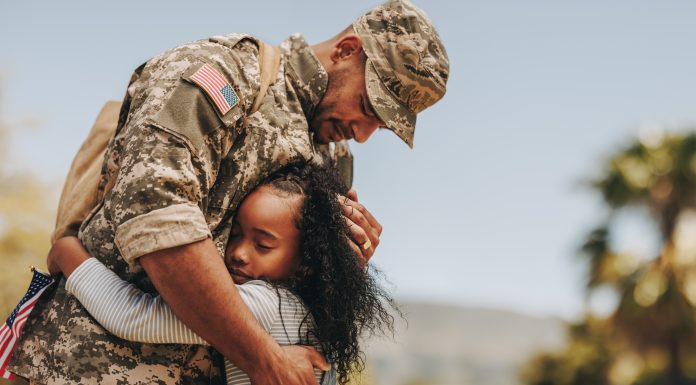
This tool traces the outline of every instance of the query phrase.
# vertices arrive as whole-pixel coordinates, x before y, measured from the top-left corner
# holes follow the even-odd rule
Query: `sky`
[[[447,93],[442,101],[419,115],[413,151],[388,130],[376,133],[367,143],[352,145],[356,160],[354,185],[361,200],[385,227],[373,262],[383,270],[398,298],[513,310],[534,315],[573,318],[582,313],[584,266],[576,252],[586,232],[603,220],[607,212],[586,182],[601,172],[602,161],[636,135],[661,129],[680,130],[696,127],[696,23],[696,2],[671,0],[496,1],[417,1],[431,18],[447,47],[451,65]],[[34,173],[59,186],[75,153],[105,100],[122,98],[132,70],[151,57],[178,44],[218,34],[244,31],[276,45],[292,33],[301,32],[311,45],[331,37],[377,3],[363,0],[346,2],[307,0],[238,2],[125,1],[102,3],[82,0],[58,2],[0,1],[0,74],[3,114],[17,129],[9,155],[11,168]],[[646,249],[649,229],[630,217],[623,237],[627,246]]]

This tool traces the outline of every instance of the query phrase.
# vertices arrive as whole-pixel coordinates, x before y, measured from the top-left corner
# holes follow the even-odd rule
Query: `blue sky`
[[[374,259],[394,284],[396,294],[404,298],[512,309],[533,314],[572,317],[582,312],[582,266],[575,252],[585,232],[604,217],[600,201],[581,183],[599,172],[602,159],[643,129],[696,127],[696,24],[696,3],[688,1],[452,1],[418,1],[438,28],[451,58],[451,75],[445,99],[419,116],[414,149],[410,151],[389,131],[379,132],[366,144],[352,146],[357,159],[355,185],[362,200],[385,226],[382,242]],[[0,7],[0,72],[4,85],[4,115],[16,124],[29,117],[37,119],[39,128],[21,127],[10,153],[12,168],[31,171],[58,185],[104,100],[122,98],[131,71],[148,58],[176,44],[226,32],[248,32],[276,44],[293,32],[302,32],[311,44],[328,39],[376,3],[365,1],[224,2],[130,1],[99,3],[79,0],[66,2],[4,2]],[[637,225],[624,237],[627,244],[644,245],[644,227]]]

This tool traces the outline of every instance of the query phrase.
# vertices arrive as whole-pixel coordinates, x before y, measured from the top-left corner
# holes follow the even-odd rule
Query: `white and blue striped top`
[[[206,341],[197,335],[179,320],[160,296],[153,296],[143,292],[135,286],[124,281],[95,258],[90,258],[75,269],[66,282],[66,290],[75,296],[92,316],[106,329],[118,337],[128,340],[147,343],[173,343],[209,345]],[[298,297],[286,289],[276,289],[265,281],[253,280],[237,287],[241,297],[263,328],[281,345],[305,343],[309,325],[313,325],[312,321],[302,322],[308,311]],[[225,360],[227,385],[251,385],[248,376],[231,362]],[[318,382],[324,385],[336,385],[336,380],[334,370],[323,376],[321,371],[315,369],[315,375]],[[308,343],[321,351],[320,344],[313,337]]]

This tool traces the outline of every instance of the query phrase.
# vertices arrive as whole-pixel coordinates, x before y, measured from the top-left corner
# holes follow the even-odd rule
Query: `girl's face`
[[[300,233],[294,223],[300,209],[301,196],[281,193],[268,186],[261,186],[245,198],[241,205],[235,218],[225,253],[225,263],[235,283],[241,284],[254,279],[260,279],[268,281],[274,281],[286,279],[295,272],[299,264],[298,250]]]

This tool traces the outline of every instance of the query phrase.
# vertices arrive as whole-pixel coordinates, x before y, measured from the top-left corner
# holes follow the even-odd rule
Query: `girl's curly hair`
[[[313,335],[320,341],[327,359],[335,364],[339,383],[347,383],[351,371],[361,372],[365,366],[365,359],[359,343],[359,337],[388,331],[393,333],[394,318],[389,311],[389,307],[401,314],[393,299],[378,283],[379,271],[370,265],[366,270],[348,242],[349,232],[341,210],[340,195],[345,195],[347,189],[341,184],[333,167],[308,164],[302,167],[288,166],[270,176],[263,185],[271,187],[282,194],[301,195],[304,199],[295,224],[300,231],[299,253],[301,260],[297,272],[283,284],[302,299],[309,311],[303,322],[308,322],[312,317],[315,324]]]

